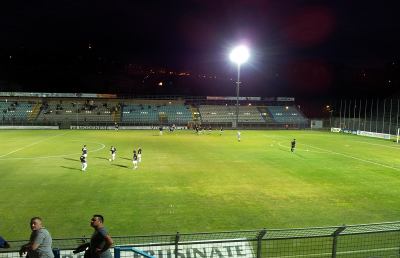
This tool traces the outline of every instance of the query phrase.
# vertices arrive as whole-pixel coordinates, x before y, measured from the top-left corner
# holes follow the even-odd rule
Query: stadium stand
[[[271,114],[270,113],[266,106],[260,106],[256,108],[258,109],[258,110],[265,121],[265,122],[269,124],[274,122],[274,121]]]
[[[98,104],[91,100],[81,102],[74,100],[69,101],[57,100],[52,100],[48,101],[42,102],[39,115],[37,117],[37,121],[46,122],[50,121],[53,122],[86,122],[111,123],[115,122],[116,113],[118,113],[118,108],[114,105],[110,105],[110,103],[104,101]]]
[[[140,104],[139,105],[133,104],[123,105],[123,110],[121,116],[121,122],[133,123],[144,124],[158,124],[159,120],[157,111],[153,106]]]
[[[199,110],[203,123],[211,124],[214,123],[230,123],[236,120],[236,107],[228,105],[200,105]],[[240,106],[239,109],[239,118],[238,116],[239,123],[264,123],[267,121],[263,117],[258,108],[253,106]]]
[[[129,126],[151,126],[168,125],[187,126],[191,127],[195,124],[202,124],[206,126],[215,126],[232,127],[236,121],[236,103],[226,99],[209,101],[201,98],[185,99],[181,97],[159,98],[151,97],[132,99],[67,97],[29,97],[25,98],[11,97],[2,97],[0,101],[0,110],[2,114],[1,124],[5,125],[9,124],[50,125],[66,128],[77,125],[93,125],[98,126],[118,124]],[[255,103],[244,101],[239,105],[238,126],[250,128],[303,128],[307,126],[308,120],[295,105],[283,106],[287,103],[269,103],[265,101],[259,101]]]
[[[164,101],[148,100],[150,101],[143,100],[139,100],[134,102],[134,104],[124,103],[123,108],[121,121],[129,123],[136,123],[148,125],[163,124],[168,124],[187,125],[192,119],[191,106],[185,105],[183,101]]]
[[[300,123],[305,123],[307,120],[300,112],[295,106],[267,106],[268,109],[274,121],[278,123],[285,123],[289,124]]]
[[[204,123],[216,123],[220,122],[225,123],[234,121],[235,117],[234,116],[234,112],[229,109],[228,106],[212,105],[200,105],[198,108],[200,113],[201,121]]]
[[[20,122],[27,121],[29,116],[31,112],[32,114],[32,109],[33,103],[28,102],[10,101],[12,102],[6,101],[0,101],[0,109],[2,113],[2,121],[5,122]]]

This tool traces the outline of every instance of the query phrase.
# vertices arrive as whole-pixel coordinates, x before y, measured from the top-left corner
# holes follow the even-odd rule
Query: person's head
[[[104,221],[104,217],[102,215],[96,214],[94,216],[93,214],[90,225],[94,228],[97,228],[103,225]]]
[[[33,217],[32,219],[31,217],[30,224],[31,230],[33,231],[41,229],[43,227],[42,224],[42,219],[39,217]]]

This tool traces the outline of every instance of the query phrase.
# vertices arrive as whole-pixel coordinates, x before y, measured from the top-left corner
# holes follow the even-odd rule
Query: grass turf
[[[105,215],[105,224],[112,235],[134,235],[182,232],[195,232],[268,228],[282,228],[367,223],[399,220],[400,212],[398,198],[400,191],[400,147],[393,142],[357,136],[308,131],[242,131],[242,142],[237,142],[236,131],[224,131],[221,136],[218,131],[197,135],[190,131],[164,132],[164,136],[159,136],[157,131],[68,131],[57,130],[19,131],[0,131],[0,197],[1,222],[0,231],[8,240],[25,239],[30,234],[29,219],[33,216],[42,216],[45,224],[55,238],[83,236],[90,234],[89,220],[93,214],[98,213]],[[143,148],[143,159],[138,170],[133,170],[131,160],[133,148]],[[87,173],[81,172],[79,158],[83,143],[89,148]],[[113,162],[108,162],[110,145],[117,147],[117,159]],[[294,154],[290,152],[290,140],[297,138],[297,148]]]

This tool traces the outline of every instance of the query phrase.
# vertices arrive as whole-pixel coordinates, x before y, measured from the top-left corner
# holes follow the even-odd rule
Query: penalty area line
[[[360,158],[346,154],[329,150],[328,150],[321,148],[310,145],[307,145],[311,148],[314,148],[322,151],[326,151],[328,153],[334,154],[342,156],[356,160],[361,161],[367,163],[373,164],[379,166],[385,167],[386,168],[393,169],[399,171],[400,171],[400,168],[395,167],[387,165],[372,161]]]

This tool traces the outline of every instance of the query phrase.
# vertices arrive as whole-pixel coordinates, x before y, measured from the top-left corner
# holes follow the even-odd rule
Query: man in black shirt
[[[291,152],[294,152],[296,145],[296,139],[293,139],[291,142]]]

